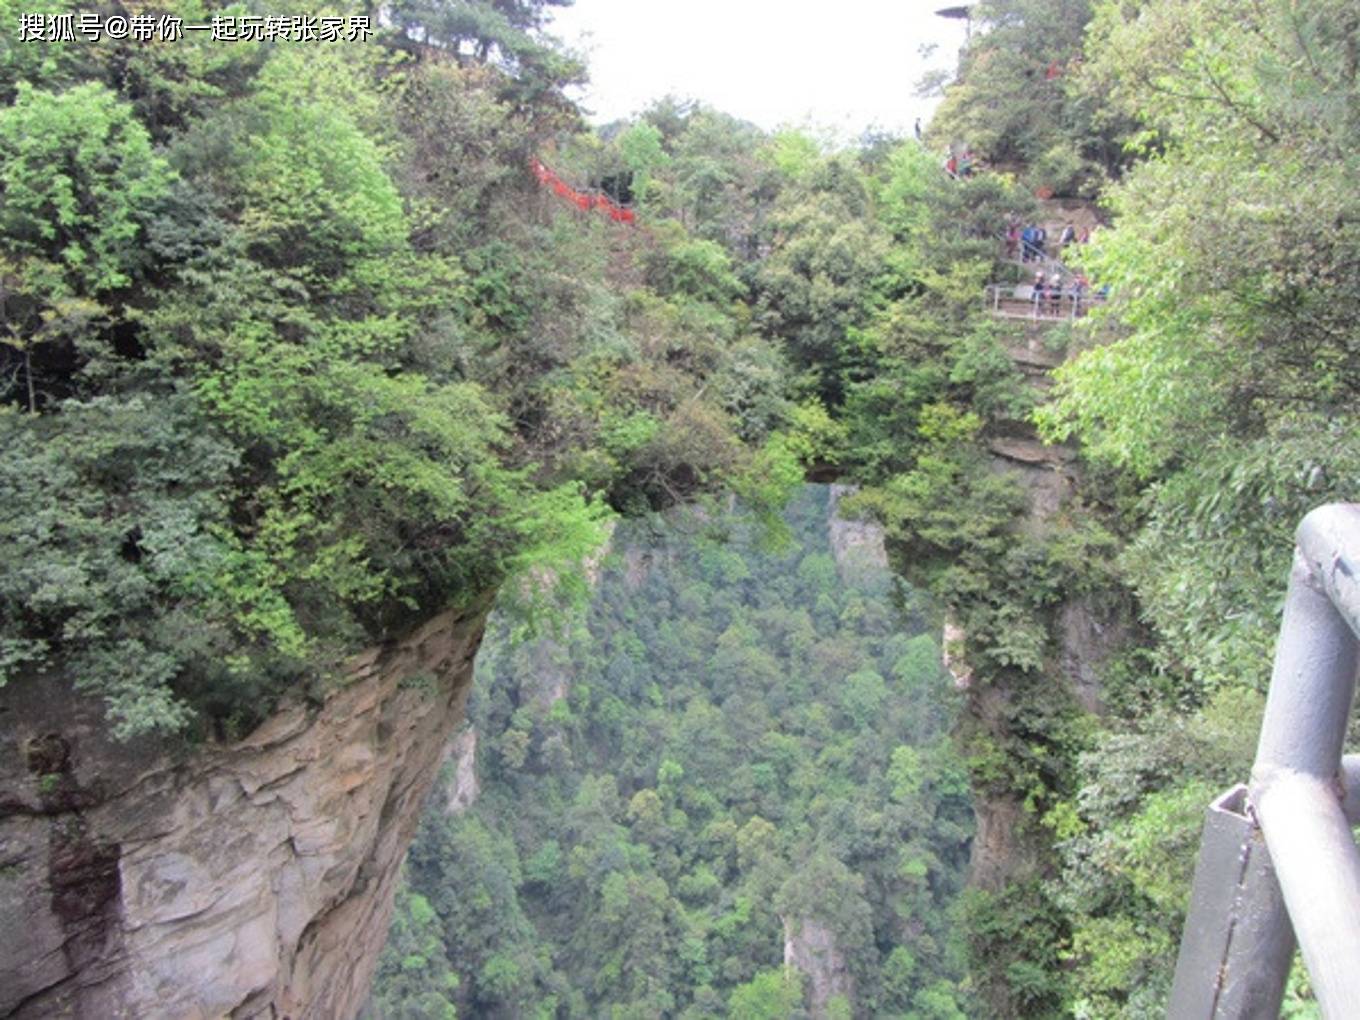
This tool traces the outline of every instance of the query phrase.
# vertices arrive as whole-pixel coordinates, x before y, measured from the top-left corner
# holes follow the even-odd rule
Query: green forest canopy
[[[408,858],[409,882],[375,983],[373,1017],[437,1016],[454,1006],[471,1016],[788,1017],[801,1011],[804,989],[781,971],[787,922],[829,932],[857,1013],[960,1020],[968,1014],[957,920],[951,914],[961,889],[971,825],[966,773],[946,733],[957,701],[923,617],[881,564],[829,545],[827,487],[810,485],[788,509],[789,540],[776,551],[760,548],[763,531],[749,515],[731,517],[721,543],[684,520],[619,527],[590,605],[560,637],[515,643],[508,620],[497,618],[479,657],[469,721],[477,733],[478,800],[467,812],[451,816],[445,784],[454,781],[450,764]]]

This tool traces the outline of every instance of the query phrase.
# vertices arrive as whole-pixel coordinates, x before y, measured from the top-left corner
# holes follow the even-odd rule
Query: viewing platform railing
[[[1003,318],[1050,322],[1075,319],[1084,316],[1094,307],[1103,304],[1106,298],[1102,293],[1085,288],[1079,289],[1069,283],[1057,289],[1057,298],[1053,298],[1053,289],[1046,288],[1041,300],[1035,301],[1033,285],[992,283],[986,287],[986,304],[993,315]]]
[[[1208,807],[1168,1012],[1169,1020],[1256,1020],[1279,1017],[1296,938],[1325,1020],[1360,1019],[1360,855],[1351,828],[1360,823],[1360,756],[1341,756],[1360,664],[1360,504],[1336,504],[1315,509],[1301,522],[1263,723],[1249,785],[1233,787]]]

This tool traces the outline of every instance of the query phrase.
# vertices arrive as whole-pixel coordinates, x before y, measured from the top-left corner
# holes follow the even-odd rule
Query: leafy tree
[[[560,100],[533,92],[569,64],[538,31],[543,4],[487,3],[440,8],[468,66],[436,58],[395,66],[380,47],[303,48],[221,47],[34,44],[34,59],[4,47],[6,105],[0,112],[0,231],[8,242],[0,270],[6,400],[50,421],[6,419],[18,442],[113,451],[119,468],[103,472],[78,455],[59,475],[76,487],[71,515],[40,505],[54,490],[26,479],[37,460],[11,465],[28,494],[6,525],[35,558],[3,580],[6,597],[32,604],[6,616],[2,640],[6,675],[54,666],[106,697],[120,736],[186,728],[225,735],[251,725],[288,688],[319,692],[348,651],[403,626],[412,606],[470,602],[512,574],[550,566],[563,584],[601,535],[602,497],[632,509],[692,496],[728,475],[754,500],[777,503],[797,465],[770,438],[781,423],[782,366],[770,357],[764,382],[743,392],[731,380],[759,344],[728,356],[740,329],[733,276],[721,253],[678,236],[676,289],[625,305],[604,281],[605,238],[523,199],[534,185],[523,164],[548,122],[562,124]],[[142,542],[172,509],[193,558],[151,560]],[[160,450],[97,431],[138,420],[161,407]],[[484,18],[488,34],[459,36],[459,18]],[[168,478],[165,457],[184,456],[184,478]],[[181,612],[202,614],[202,632],[179,626]],[[122,462],[138,463],[147,483],[130,483]],[[191,436],[221,452],[185,451]],[[96,670],[106,656],[126,665]]]
[[[229,658],[237,648],[230,606],[209,580],[229,563],[231,548],[224,536],[228,508],[224,484],[239,463],[240,452],[221,436],[202,430],[200,405],[183,390],[157,399],[104,397],[66,405],[61,416],[2,413],[0,423],[10,454],[0,467],[6,499],[0,513],[0,532],[16,556],[0,577],[0,602],[7,625],[1,642],[4,681],[15,680],[34,667],[65,667],[78,687],[104,696],[115,735],[182,728],[190,719],[183,700],[189,676],[226,716],[237,711],[234,702],[258,704],[267,677],[234,667]]]
[[[797,971],[784,969],[765,971],[733,991],[729,1004],[728,1016],[734,1020],[784,1020],[799,1015],[803,999],[803,993]]]
[[[374,981],[375,988],[379,989],[367,1006],[364,1014],[374,1020],[455,1020],[458,1011],[451,999],[458,986],[458,979],[450,969],[444,953],[437,916],[429,902],[403,882],[397,893],[392,923]]]
[[[167,193],[173,177],[164,159],[154,153],[147,131],[134,118],[130,107],[101,85],[90,82],[56,94],[20,82],[13,104],[0,110],[0,226],[10,249],[0,263],[0,310],[5,320],[3,351],[20,362],[10,379],[30,413],[43,402],[69,393],[69,362],[95,322],[116,314],[104,304],[148,267],[143,245],[145,225]]]
[[[854,673],[844,680],[845,688],[841,698],[841,702],[843,709],[854,724],[863,726],[873,719],[882,708],[888,694],[887,686],[882,676],[873,670],[862,670]]]
[[[1355,151],[1355,118],[1338,114],[1357,86],[1345,76],[1347,46],[1354,46],[1355,19],[1329,3],[1311,4],[1305,16],[1288,4],[1268,3],[1253,9],[1245,26],[1229,31],[1239,12],[1229,5],[1146,4],[1136,20],[1116,5],[1102,6],[1090,76],[1102,81],[1121,75],[1116,101],[1139,115],[1165,152],[1145,162],[1109,195],[1120,229],[1104,233],[1090,260],[1091,271],[1111,286],[1122,335],[1088,353],[1065,372],[1064,395],[1047,420],[1052,436],[1079,431],[1093,454],[1147,478],[1227,434],[1259,436],[1272,423],[1304,409],[1332,415],[1353,413],[1357,367],[1352,325],[1333,314],[1353,288],[1353,191],[1343,184]],[[1167,91],[1204,97],[1193,104],[1168,102]]]
[[[583,78],[583,66],[543,38],[541,31],[549,7],[569,6],[573,0],[404,0],[391,8],[392,22],[402,38],[404,48],[436,47],[462,62],[492,64],[508,73],[516,86],[504,89],[505,96],[542,103],[549,99],[560,106],[560,89]]]
[[[756,280],[758,324],[766,331],[783,339],[798,367],[808,373],[812,390],[830,404],[838,404],[843,396],[844,376],[851,358],[853,331],[865,324],[870,284],[878,277],[887,247],[875,222],[863,216],[868,199],[865,181],[848,159],[836,155],[808,171],[795,186],[782,193],[769,218],[775,241],[770,257],[762,263]]]
[[[1114,110],[1091,101],[1073,82],[1082,65],[1084,31],[1092,16],[1091,0],[989,0],[971,12],[977,28],[962,58],[959,81],[945,90],[944,102],[931,124],[931,140],[971,147],[992,163],[1023,168],[1037,185],[1049,187],[1060,194],[1073,194],[1096,185],[1104,174],[1120,171],[1124,161],[1120,143],[1130,124]]]
[[[654,125],[646,121],[638,121],[630,126],[618,136],[615,142],[626,166],[632,174],[632,189],[644,202],[648,200],[653,173],[666,164],[670,158],[664,149],[662,132]]]

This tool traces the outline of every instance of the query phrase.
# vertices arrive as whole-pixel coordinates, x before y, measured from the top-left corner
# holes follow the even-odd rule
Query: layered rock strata
[[[343,682],[321,705],[287,705],[243,741],[189,749],[119,745],[108,741],[98,707],[38,678],[8,686],[0,705],[0,1018],[72,1017],[195,1020],[218,1017],[345,1020],[359,1012],[386,935],[398,872],[450,734],[461,722],[486,610],[439,614],[400,642],[365,652],[350,662]]]

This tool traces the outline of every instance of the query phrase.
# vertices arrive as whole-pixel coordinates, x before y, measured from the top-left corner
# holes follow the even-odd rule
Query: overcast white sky
[[[946,0],[840,0],[817,4],[770,0],[575,0],[574,7],[554,10],[550,31],[588,56],[592,82],[580,99],[597,123],[636,113],[664,94],[697,99],[768,129],[787,124],[828,128],[847,140],[871,126],[907,133],[918,115],[926,121],[935,101],[914,99],[912,86],[927,68],[952,68],[964,37],[964,23],[933,14]],[[928,62],[919,55],[921,45],[934,43],[937,48]]]

